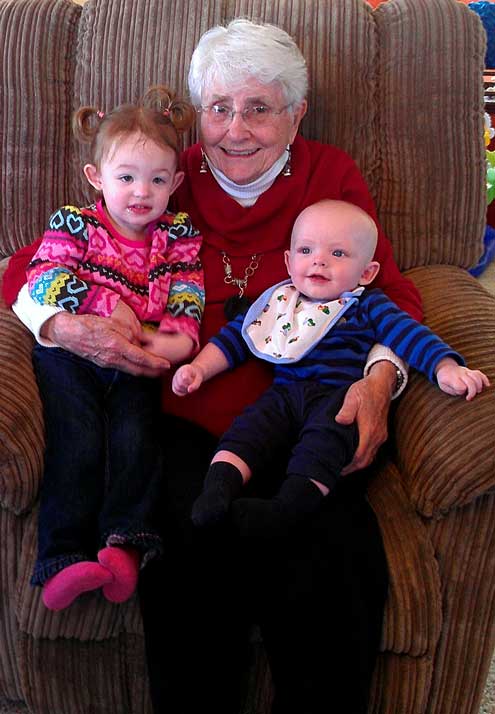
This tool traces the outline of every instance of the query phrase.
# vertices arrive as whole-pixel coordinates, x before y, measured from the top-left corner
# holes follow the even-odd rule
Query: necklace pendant
[[[224,304],[224,312],[228,320],[232,319],[241,312],[246,312],[250,304],[250,301],[244,294],[249,279],[259,267],[259,261],[262,255],[253,254],[249,263],[244,270],[244,276],[241,278],[233,276],[230,258],[225,251],[221,251],[223,265],[224,267],[224,283],[228,285],[235,285],[239,291],[237,296],[233,296],[227,299]]]
[[[245,314],[251,305],[251,301],[246,296],[242,295],[238,295],[236,296],[232,296],[224,302],[224,312],[225,316],[229,321],[234,319],[237,315],[241,314]]]
[[[239,290],[239,297],[242,298],[247,283],[247,279],[233,278],[232,282],[234,283]]]

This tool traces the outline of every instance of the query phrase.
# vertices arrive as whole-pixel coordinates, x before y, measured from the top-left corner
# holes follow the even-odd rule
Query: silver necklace
[[[230,258],[225,251],[221,251],[223,265],[224,267],[224,283],[228,285],[235,285],[238,289],[238,295],[227,298],[224,304],[224,312],[228,320],[234,319],[240,312],[244,313],[248,308],[250,304],[250,300],[244,295],[249,279],[257,270],[263,254],[253,254],[248,264],[245,268],[243,277],[241,278],[233,275],[232,267]]]

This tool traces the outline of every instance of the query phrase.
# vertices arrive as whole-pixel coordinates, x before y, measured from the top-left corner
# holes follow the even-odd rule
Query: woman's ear
[[[290,132],[289,140],[289,144],[293,143],[297,134],[300,123],[305,115],[307,110],[307,101],[305,98],[301,103],[294,108],[292,119],[292,126]]]
[[[86,164],[83,169],[83,173],[90,184],[98,191],[102,191],[102,186],[101,175],[99,171],[94,164]]]
[[[371,283],[374,279],[378,273],[380,268],[380,263],[376,261],[370,261],[365,267],[359,281],[359,285],[367,285]]]

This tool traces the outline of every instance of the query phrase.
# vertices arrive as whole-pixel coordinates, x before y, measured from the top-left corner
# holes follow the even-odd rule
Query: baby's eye
[[[119,180],[124,183],[129,183],[133,180],[131,175],[124,175],[119,177]]]
[[[304,255],[309,255],[310,253],[311,252],[309,247],[301,247],[299,250],[300,253]]]
[[[345,254],[343,250],[339,249],[336,249],[332,251],[332,255],[336,257],[343,257]]]
[[[167,183],[163,177],[156,177],[153,179],[153,183],[159,185]]]

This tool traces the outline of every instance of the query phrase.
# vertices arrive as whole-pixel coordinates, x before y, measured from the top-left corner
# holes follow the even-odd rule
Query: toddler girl
[[[115,329],[132,335],[133,341],[164,359],[169,366],[191,357],[198,348],[199,327],[204,303],[203,276],[198,256],[201,240],[187,214],[167,212],[168,199],[184,177],[179,168],[179,132],[191,127],[195,110],[186,102],[177,100],[167,87],[152,87],[138,105],[125,105],[105,114],[92,107],[83,107],[74,115],[73,128],[77,139],[91,144],[91,160],[82,171],[100,199],[89,207],[64,206],[53,212],[39,248],[27,270],[30,295],[39,303],[54,305],[70,314],[86,314],[96,320],[111,319]],[[155,380],[97,366],[93,362],[51,345],[35,345],[33,361],[44,410],[46,449],[38,532],[38,555],[31,583],[43,586],[43,603],[52,610],[67,608],[82,592],[103,588],[103,595],[112,602],[124,602],[136,589],[139,568],[162,549],[154,515],[162,473],[159,426],[159,389]]]

